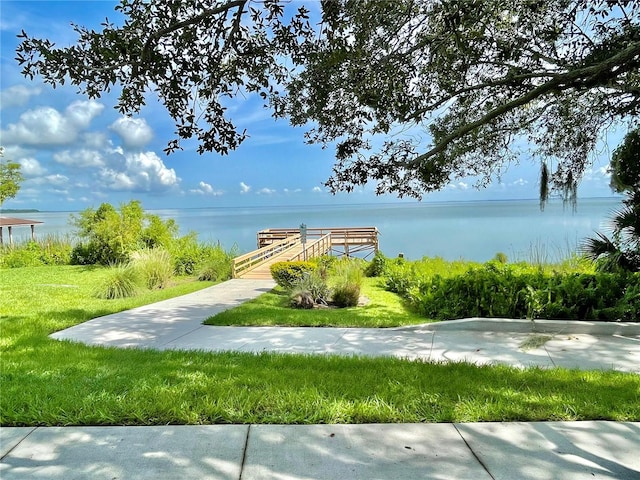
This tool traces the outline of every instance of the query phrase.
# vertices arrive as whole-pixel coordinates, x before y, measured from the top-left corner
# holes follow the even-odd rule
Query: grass
[[[206,320],[205,324],[212,325],[258,326],[302,326],[365,327],[391,327],[425,323],[429,320],[411,311],[403,300],[396,294],[386,291],[377,278],[363,278],[361,294],[368,298],[369,302],[366,306],[336,309],[317,309],[311,310],[293,309],[289,307],[289,297],[286,291],[278,287],[272,291],[232,309],[218,314]]]
[[[602,419],[625,421],[640,421],[640,376],[615,372],[588,372],[560,369],[551,370],[428,363],[387,358],[159,351],[94,347],[48,339],[50,333],[98,316],[199,289],[211,283],[193,282],[127,299],[105,300],[92,297],[92,287],[105,273],[104,269],[75,267],[34,267],[0,271],[0,388],[0,425],[5,426],[65,425],[145,425],[234,423],[330,423],[577,420]]]

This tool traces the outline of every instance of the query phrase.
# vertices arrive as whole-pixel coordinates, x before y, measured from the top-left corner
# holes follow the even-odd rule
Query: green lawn
[[[371,278],[364,278],[361,294],[369,300],[366,305],[358,307],[339,309],[334,308],[306,310],[289,308],[288,294],[279,287],[270,292],[231,310],[228,310],[206,320],[207,325],[266,326],[322,326],[345,327],[391,327],[425,323],[429,321],[410,310],[398,295],[384,290],[380,284],[379,279]]]
[[[329,423],[574,420],[600,419],[640,421],[640,375],[611,372],[585,372],[569,370],[518,369],[507,367],[478,367],[465,364],[442,365],[386,358],[349,358],[332,356],[183,352],[169,352],[91,347],[48,339],[47,334],[98,316],[202,288],[210,283],[186,283],[165,291],[153,292],[132,300],[97,300],[90,295],[105,270],[80,267],[36,267],[0,271],[0,423],[4,426],[33,425],[125,425],[231,423]]]

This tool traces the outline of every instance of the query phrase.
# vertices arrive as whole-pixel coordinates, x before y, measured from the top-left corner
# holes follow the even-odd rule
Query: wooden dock
[[[306,242],[302,242],[300,229],[292,229],[280,228],[263,230],[257,233],[257,243],[258,249],[235,258],[233,262],[233,278],[267,279],[271,278],[270,268],[273,263],[284,261],[306,260],[328,254],[346,256],[362,255],[366,258],[369,255],[378,251],[378,231],[376,227],[341,227],[337,228],[306,228]]]

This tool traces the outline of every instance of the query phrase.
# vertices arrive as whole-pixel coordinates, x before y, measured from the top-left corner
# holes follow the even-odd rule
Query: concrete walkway
[[[542,480],[605,479],[640,480],[640,422],[536,422],[512,423],[320,425],[230,425],[126,427],[14,427],[0,429],[0,479],[264,479],[287,480],[332,479],[505,479]],[[474,319],[394,329],[271,328],[209,327],[200,324],[206,318],[269,290],[274,284],[269,281],[233,280],[189,295],[93,320],[57,333],[51,337],[99,345],[137,348],[298,352],[339,354],[386,355],[442,361],[496,362],[520,366],[534,365],[574,367],[584,369],[612,369],[640,373],[640,325]],[[544,345],[526,349],[523,343],[546,339]]]
[[[92,320],[53,334],[52,338],[76,341],[93,345],[183,350],[302,353],[387,356],[434,361],[467,361],[479,364],[500,363],[522,367],[531,366],[610,370],[640,373],[640,324],[622,323],[470,319],[388,329],[361,328],[218,327],[201,325],[207,317],[256,297],[274,287],[273,281],[244,279],[225,282],[194,293]]]
[[[68,480],[165,479],[305,480],[314,479],[341,480],[403,479],[542,480],[560,479],[565,480],[601,479],[637,480],[640,476],[640,423],[592,422],[551,422],[544,423],[389,424],[284,426],[278,425],[222,425],[200,426],[7,428],[0,429],[0,476],[3,480],[26,479]]]

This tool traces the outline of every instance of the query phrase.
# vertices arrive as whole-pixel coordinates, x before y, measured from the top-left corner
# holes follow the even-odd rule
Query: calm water
[[[489,260],[498,252],[506,253],[510,260],[523,259],[528,260],[535,256],[546,255],[552,260],[575,248],[582,239],[597,230],[606,231],[608,218],[611,212],[621,206],[620,199],[609,198],[605,199],[580,199],[576,213],[563,209],[561,202],[548,205],[544,212],[540,212],[537,200],[497,201],[465,203],[409,203],[354,205],[254,207],[148,210],[164,219],[175,218],[183,234],[194,230],[202,241],[219,241],[226,249],[236,244],[243,253],[255,248],[257,231],[268,228],[296,228],[303,222],[309,227],[376,226],[380,232],[380,248],[387,256],[395,256],[402,251],[407,258],[416,259],[425,256],[439,256],[452,260],[461,258],[479,261]],[[43,221],[36,229],[36,234],[41,237],[50,233],[63,235],[73,232],[68,223],[70,212],[40,212],[15,215],[19,217]],[[27,238],[30,229],[26,228],[14,228],[14,239]]]

